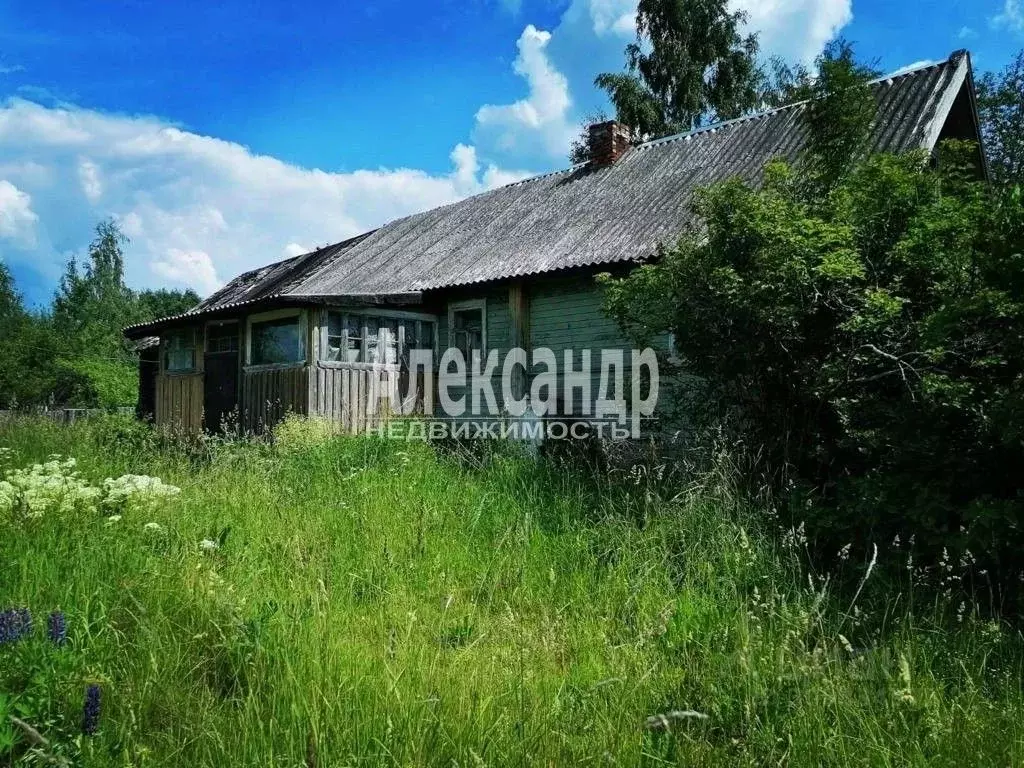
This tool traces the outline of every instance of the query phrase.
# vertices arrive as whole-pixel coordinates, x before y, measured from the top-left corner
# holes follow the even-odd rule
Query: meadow
[[[785,532],[767,501],[753,506],[734,490],[735,467],[725,456],[684,481],[654,465],[595,479],[507,447],[461,458],[425,446],[367,438],[326,438],[314,424],[290,422],[273,442],[178,443],[128,420],[108,419],[66,426],[19,418],[0,430],[0,650],[0,764],[177,766],[896,765],[1018,765],[1024,758],[1023,640],[1010,624],[981,616],[955,595],[915,586],[913,556],[904,542],[838,552],[834,572],[814,571],[798,524]],[[880,578],[873,562],[906,561],[906,584]]]

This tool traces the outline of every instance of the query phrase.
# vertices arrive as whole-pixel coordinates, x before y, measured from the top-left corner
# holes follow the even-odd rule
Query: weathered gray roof
[[[241,275],[185,316],[269,301],[323,300],[328,298],[375,301],[415,296],[424,291],[574,268],[642,260],[653,256],[659,243],[678,237],[693,221],[689,205],[696,189],[734,176],[757,182],[767,161],[776,158],[794,159],[806,143],[803,102],[636,146],[613,165],[595,170],[585,165],[515,183],[455,203],[393,221],[365,235]],[[917,148],[933,149],[954,101],[970,74],[969,56],[960,51],[948,60],[873,83],[879,106],[871,140],[873,151],[899,152]],[[136,334],[160,321],[131,329]]]

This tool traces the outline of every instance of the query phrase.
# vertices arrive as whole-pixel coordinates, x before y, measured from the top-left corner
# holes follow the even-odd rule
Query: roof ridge
[[[651,147],[686,139],[700,134],[709,133],[731,126],[771,116],[780,112],[806,105],[811,99],[804,99],[797,101],[719,122],[671,135],[649,140],[633,147],[637,149],[645,149]],[[927,70],[959,62],[959,57],[967,53],[965,49],[955,52],[946,59],[933,62],[900,72],[894,75],[883,75],[868,81],[867,85],[872,86],[893,82]]]

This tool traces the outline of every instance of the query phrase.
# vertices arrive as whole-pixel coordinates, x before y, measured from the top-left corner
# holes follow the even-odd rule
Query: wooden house
[[[369,401],[397,377],[409,376],[406,365],[411,349],[459,347],[465,351],[550,348],[560,355],[566,350],[630,348],[630,343],[603,313],[595,273],[627,270],[656,256],[659,243],[670,242],[695,224],[689,205],[696,189],[736,175],[756,184],[769,159],[797,157],[805,143],[804,104],[795,104],[679,135],[634,145],[615,122],[591,126],[591,161],[569,169],[514,183],[446,206],[393,221],[373,231],[238,276],[191,311],[124,329],[129,339],[159,338],[143,358],[142,397],[156,423],[195,431],[220,429],[229,414],[237,414],[245,429],[262,429],[289,411],[335,419],[345,430],[360,431],[380,418]],[[870,140],[873,152],[932,151],[942,138],[979,139],[979,132],[969,54],[959,51],[946,60],[872,83],[879,107]],[[580,403],[564,404],[570,414]],[[594,359],[590,373],[600,375]]]

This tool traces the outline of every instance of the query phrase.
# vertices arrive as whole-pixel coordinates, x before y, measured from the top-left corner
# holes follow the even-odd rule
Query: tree
[[[124,247],[128,242],[114,221],[104,221],[97,226],[83,269],[73,259],[67,266],[49,312],[26,312],[7,267],[0,261],[0,407],[49,405],[66,406],[130,406],[136,397],[137,376],[135,355],[122,338],[122,329],[127,325],[187,311],[200,301],[195,291],[157,290],[132,291],[124,283]]]
[[[809,132],[808,146],[802,161],[803,180],[810,198],[828,203],[827,193],[865,156],[865,143],[877,110],[877,103],[867,83],[879,74],[875,69],[856,60],[852,44],[841,39],[831,42],[816,60],[816,77],[810,78],[805,71],[789,75],[788,95],[799,100],[809,100],[803,117]],[[777,74],[777,79],[785,81],[787,74]]]
[[[1024,179],[1024,49],[1016,54],[1012,62],[999,73],[988,72],[978,81],[978,105],[982,126],[982,134],[992,180],[999,185],[1019,183]]]
[[[16,291],[12,275],[4,263],[0,261],[0,408],[9,408],[15,398],[16,383],[22,374],[17,362],[21,355],[21,332],[25,317],[21,296]]]
[[[200,297],[192,289],[180,290],[157,289],[139,291],[134,294],[134,302],[130,324],[150,321],[158,318],[181,314],[193,308],[200,303]]]
[[[627,72],[599,74],[594,82],[608,93],[620,122],[629,126],[638,137],[657,137],[698,127],[707,121],[738,117],[762,103],[763,76],[757,65],[758,42],[755,33],[743,36],[740,31],[747,18],[746,13],[730,10],[728,0],[640,0],[637,12],[637,41],[626,46]]]
[[[620,280],[605,279],[607,309],[636,340],[671,330],[687,371],[707,381],[712,420],[726,413],[739,418],[745,443],[761,447],[770,477],[792,480],[778,486],[822,546],[889,541],[897,534],[932,553],[969,551],[1007,586],[1024,570],[1024,482],[1017,469],[1024,461],[1024,271],[1024,199],[1019,190],[995,191],[985,184],[973,163],[973,144],[942,144],[935,165],[922,153],[865,156],[858,141],[866,118],[861,81],[850,57],[832,56],[825,68],[846,60],[846,73],[820,71],[816,88],[834,88],[806,112],[813,144],[798,164],[770,163],[760,188],[735,179],[704,190],[693,204],[704,227],[663,250],[661,259]],[[843,151],[843,163],[827,155]]]

